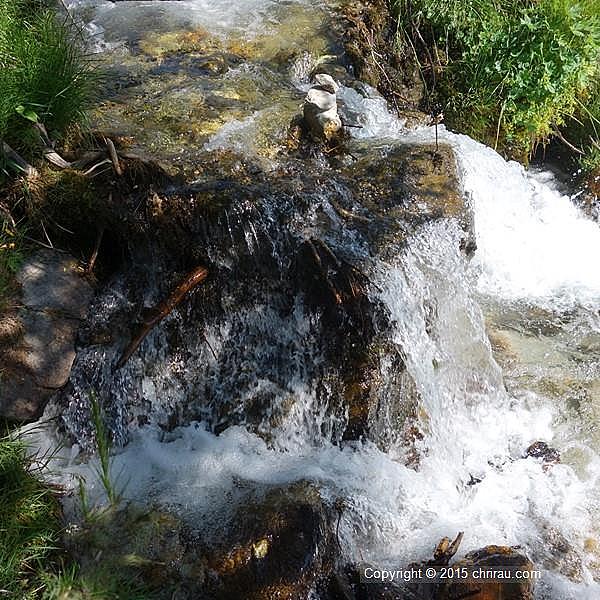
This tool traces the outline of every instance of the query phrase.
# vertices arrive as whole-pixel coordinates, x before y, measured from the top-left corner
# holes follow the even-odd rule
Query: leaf
[[[34,123],[39,123],[39,117],[37,113],[31,109],[29,109],[22,105],[20,105],[15,108],[15,110],[18,114],[24,118]]]

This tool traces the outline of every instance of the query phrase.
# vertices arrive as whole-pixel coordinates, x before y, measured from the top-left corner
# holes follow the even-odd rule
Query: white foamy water
[[[521,299],[560,308],[567,308],[577,305],[600,305],[600,271],[596,257],[600,256],[600,228],[577,208],[570,199],[527,172],[517,163],[504,161],[497,153],[465,136],[448,136],[455,147],[463,175],[463,186],[472,199],[475,212],[477,243],[476,264],[482,268],[477,287],[484,293],[507,299]]]
[[[600,252],[600,227],[572,203],[571,198],[560,193],[548,182],[529,172],[519,163],[506,161],[494,150],[465,136],[451,133],[441,125],[438,129],[439,139],[450,143],[456,151],[463,188],[471,203],[475,214],[477,249],[473,265],[480,270],[477,287],[482,293],[506,300],[520,300],[553,308],[566,309],[579,305],[600,307],[600,269],[596,263]],[[351,113],[359,115],[358,120],[363,128],[350,131],[358,139],[397,140],[432,143],[435,139],[435,130],[431,127],[407,131],[378,98],[365,98],[346,87],[341,94]]]
[[[552,442],[552,408],[534,395],[513,399],[504,389],[501,373],[492,356],[481,313],[470,292],[466,264],[459,250],[459,232],[454,224],[442,222],[422,229],[395,261],[374,266],[374,295],[385,304],[390,314],[393,341],[404,349],[406,364],[421,397],[421,427],[425,435],[419,446],[421,458],[417,472],[370,444],[353,444],[341,449],[327,441],[298,443],[308,419],[315,418],[314,396],[307,392],[297,395],[295,410],[287,420],[279,444],[284,452],[269,448],[263,440],[240,427],[231,427],[218,437],[206,431],[202,424],[192,424],[166,435],[149,427],[135,432],[129,445],[117,454],[113,469],[117,483],[125,485],[125,496],[200,514],[217,530],[231,513],[232,504],[244,503],[249,489],[265,484],[278,485],[306,479],[316,482],[327,502],[343,498],[346,506],[340,528],[346,560],[392,567],[429,556],[439,537],[467,531],[461,554],[488,544],[520,545],[540,569],[548,572],[538,598],[595,598],[599,590],[586,566],[584,542],[593,530],[591,490],[595,489],[598,470],[593,459],[585,481],[578,478],[568,465],[555,465],[546,471],[538,460],[522,458],[526,447],[538,438]],[[554,571],[549,543],[552,533],[559,531],[571,548],[568,562],[580,570],[583,583],[568,582]],[[91,497],[101,497],[102,491],[90,465],[64,456],[58,479],[73,487],[78,475],[89,482]]]

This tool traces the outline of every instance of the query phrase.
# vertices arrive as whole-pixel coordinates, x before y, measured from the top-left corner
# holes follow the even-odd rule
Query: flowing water
[[[201,338],[188,343],[186,356],[160,354],[161,334],[149,338],[145,357],[154,357],[154,366],[145,368],[141,357],[116,377],[102,365],[114,357],[95,346],[76,364],[71,383],[75,391],[93,368],[100,386],[123,401],[115,407],[125,445],[115,456],[114,473],[127,473],[127,496],[202,516],[203,523],[220,523],[236,504],[243,503],[254,486],[314,480],[326,501],[345,500],[339,531],[345,560],[394,567],[429,557],[439,538],[466,531],[460,554],[490,544],[518,545],[545,572],[535,597],[550,600],[600,598],[600,534],[596,517],[600,501],[600,278],[600,229],[559,192],[548,174],[529,172],[469,138],[441,129],[440,137],[455,149],[463,192],[474,213],[477,250],[470,261],[458,247],[462,232],[454,219],[439,219],[411,229],[400,244],[390,240],[384,252],[377,252],[358,234],[338,222],[334,246],[363,259],[369,279],[368,300],[385,315],[386,325],[375,335],[402,356],[418,406],[416,414],[422,436],[413,441],[418,467],[407,459],[406,443],[393,434],[399,420],[379,417],[385,440],[344,442],[341,435],[347,415],[335,402],[335,379],[319,391],[315,386],[316,372],[326,371],[328,358],[320,342],[318,319],[308,313],[301,293],[282,311],[283,300],[269,289],[240,305],[232,293],[228,311],[204,326],[210,352]],[[191,171],[213,149],[231,148],[257,160],[265,170],[277,169],[277,150],[308,86],[308,75],[324,54],[338,52],[333,15],[321,3],[247,0],[233,4],[219,0],[120,2],[73,0],[67,4],[88,26],[103,62],[113,67],[121,83],[96,116],[101,126],[129,136],[146,152],[158,151],[164,160],[180,160]],[[340,90],[341,111],[354,123],[352,151],[362,157],[401,144],[431,143],[435,133],[429,128],[407,131],[374,90],[357,85]],[[63,452],[57,475],[70,486],[75,475],[85,475],[92,497],[101,491],[77,446]],[[73,392],[64,417],[66,430],[85,448],[86,418]],[[393,350],[379,362],[380,399],[394,405],[404,388],[384,385],[394,374]],[[524,457],[526,447],[541,439],[561,451],[562,462],[545,469],[538,459]],[[166,432],[162,418],[195,393],[196,421],[178,422]],[[102,311],[124,302],[126,280],[117,278],[103,297]],[[325,187],[309,199],[327,213],[335,186]],[[300,222],[287,222],[295,234],[318,228],[321,216]],[[206,45],[237,58],[206,63]],[[277,223],[276,211],[289,200],[265,197],[266,210]],[[268,226],[262,231],[245,230],[250,254]],[[182,45],[182,32],[192,47],[173,57],[163,48]],[[265,232],[277,256],[280,232]],[[215,415],[215,405],[227,406],[228,420]],[[147,417],[133,424],[128,411]],[[184,317],[169,317],[176,329]],[[215,262],[232,260],[215,253]]]

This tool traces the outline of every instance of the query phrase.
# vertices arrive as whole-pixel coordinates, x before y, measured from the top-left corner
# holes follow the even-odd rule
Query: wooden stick
[[[101,245],[105,229],[103,226],[98,232],[93,252],[90,258],[86,271],[89,275],[92,273],[99,253],[100,245]]]
[[[456,554],[464,536],[464,532],[459,532],[454,541],[450,542],[450,539],[446,537],[442,538],[438,544],[434,552],[433,559],[426,562],[429,565],[438,565],[443,566],[448,565],[453,556]]]
[[[71,163],[71,168],[79,170],[83,168],[89,164],[97,161],[105,157],[105,151],[97,151],[95,152],[91,151],[85,153],[82,157]]]
[[[61,169],[71,168],[72,164],[64,159],[53,149],[49,147],[45,147],[43,151],[43,155],[45,159],[53,165]]]
[[[552,133],[554,135],[564,144],[570,149],[579,155],[584,155],[584,152],[580,149],[575,146],[567,140],[566,140],[562,134],[559,130],[553,130]]]
[[[103,165],[108,164],[112,162],[111,160],[107,158],[94,165],[87,170],[83,173],[84,176],[88,176],[92,174],[96,169]]]
[[[322,262],[321,257],[317,249],[313,240],[309,239],[308,238],[307,242],[314,260],[318,267],[322,277],[334,299],[334,300],[337,305],[343,305],[343,300],[341,295],[335,286],[330,280],[328,276],[327,272]]]
[[[134,353],[151,330],[163,319],[184,299],[186,295],[200,283],[205,280],[209,273],[207,267],[201,266],[188,273],[181,283],[176,287],[166,299],[151,310],[149,315],[144,319],[138,331],[129,344],[121,356],[115,367],[115,370],[120,369]]]

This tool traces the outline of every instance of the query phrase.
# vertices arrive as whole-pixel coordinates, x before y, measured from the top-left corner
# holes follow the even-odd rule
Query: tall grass
[[[20,440],[10,437],[2,437],[0,441],[0,587],[8,598],[23,598],[34,597],[32,591],[37,580],[37,572],[47,567],[51,557],[56,550],[60,534],[60,514],[58,501],[50,489],[36,478],[32,462],[27,456],[26,445]]]
[[[594,92],[596,79],[600,73],[600,0],[394,0],[399,29],[399,41],[406,51],[413,52],[420,61],[432,100],[442,104],[450,125],[498,147],[510,156],[525,159],[537,143],[545,140],[580,110],[580,103],[587,103]]]
[[[55,11],[44,7],[44,3],[21,0],[0,0],[0,138],[5,138],[8,143],[18,148],[28,145],[31,134],[31,121],[38,121],[44,124],[53,138],[57,138],[69,125],[83,120],[93,98],[97,77],[90,61],[79,44],[70,21],[62,20]]]
[[[40,467],[29,455],[25,439],[10,434],[0,438],[0,598],[24,600],[149,600],[157,596],[147,591],[137,571],[120,562],[120,556],[96,556],[92,562],[89,556],[84,567],[69,559],[62,544],[67,534],[63,529],[60,504],[54,490],[40,478]],[[100,522],[94,525],[94,532],[103,527],[110,528],[110,521],[104,525]]]
[[[94,391],[90,391],[90,401],[91,417],[94,430],[99,463],[97,470],[98,477],[105,491],[111,507],[115,507],[120,501],[121,495],[117,490],[115,483],[112,478],[111,468],[112,464],[111,456],[112,442],[109,431],[105,425],[104,414],[97,396]]]

